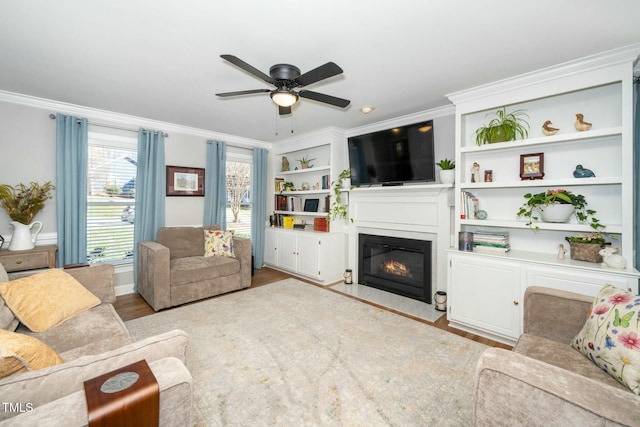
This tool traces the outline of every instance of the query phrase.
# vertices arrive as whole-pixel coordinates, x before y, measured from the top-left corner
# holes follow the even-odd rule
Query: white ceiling
[[[13,0],[0,4],[0,90],[23,94],[266,141],[277,141],[291,136],[291,129],[300,134],[331,126],[348,129],[448,104],[445,94],[623,46],[640,42],[640,1],[556,0],[519,1],[507,0],[271,0],[62,0]],[[221,99],[214,95],[219,92],[266,88],[270,86],[221,59],[219,54],[232,54],[268,74],[269,67],[280,62],[296,65],[303,73],[331,60],[343,68],[345,73],[305,88],[351,100],[349,108],[342,109],[304,99],[294,106],[292,117],[277,118],[276,108],[267,94]],[[377,107],[374,112],[364,116],[358,109],[365,104]]]

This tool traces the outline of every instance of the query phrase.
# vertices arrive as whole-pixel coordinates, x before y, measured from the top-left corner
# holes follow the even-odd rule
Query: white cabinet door
[[[494,260],[488,257],[472,256],[461,254],[449,254],[450,261],[448,286],[449,298],[449,320],[517,340],[521,332],[521,322],[522,314],[520,297],[521,279],[521,267],[515,263]]]
[[[298,236],[298,267],[297,272],[300,274],[315,278],[316,280],[320,278],[320,272],[318,266],[319,252],[320,240],[318,237],[310,235],[304,235],[302,234]]]
[[[277,265],[282,268],[292,271],[297,271],[297,239],[294,234],[286,233],[278,233],[278,242],[277,246],[278,250],[278,261]]]
[[[264,263],[276,266],[278,262],[277,242],[277,238],[278,234],[276,230],[270,228],[265,230],[265,242]]]

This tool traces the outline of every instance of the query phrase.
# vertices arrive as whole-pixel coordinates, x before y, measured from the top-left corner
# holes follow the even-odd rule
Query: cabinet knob
[[[519,306],[519,301],[518,300],[514,300],[513,303],[513,304],[517,306],[518,304]]]
[[[17,259],[16,264],[21,264],[22,262],[22,260],[18,260]]]

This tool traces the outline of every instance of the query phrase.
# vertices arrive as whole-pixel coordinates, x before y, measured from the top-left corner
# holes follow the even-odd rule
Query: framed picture
[[[166,169],[167,173],[166,178],[166,196],[204,196],[204,178],[205,170],[201,168],[195,168],[172,166],[167,166]]]
[[[525,154],[520,156],[520,176],[521,180],[526,180],[543,179],[544,175],[544,153],[534,153],[532,154]]]
[[[283,187],[285,180],[282,178],[275,178],[275,192],[282,192],[284,189],[284,185]]]
[[[305,200],[304,209],[303,207],[304,212],[316,212],[318,211],[319,199],[307,199]]]

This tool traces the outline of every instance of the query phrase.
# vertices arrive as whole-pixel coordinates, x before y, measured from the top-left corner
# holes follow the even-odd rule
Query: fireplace
[[[365,234],[358,234],[358,283],[432,304],[431,293],[431,241],[420,240]]]

